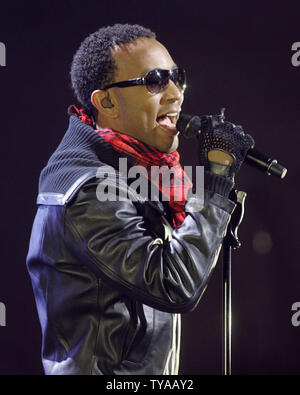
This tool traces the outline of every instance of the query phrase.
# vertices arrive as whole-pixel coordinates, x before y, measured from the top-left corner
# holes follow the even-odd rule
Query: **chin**
[[[171,153],[177,150],[179,143],[178,133],[175,135],[169,135],[162,129],[158,126],[155,130],[153,134],[154,137],[151,142],[150,145],[154,146],[156,149],[163,153]]]
[[[163,151],[167,153],[171,153],[175,151],[176,151],[179,145],[179,143],[178,136],[176,136],[171,140],[173,140],[171,145],[167,147],[165,151]]]

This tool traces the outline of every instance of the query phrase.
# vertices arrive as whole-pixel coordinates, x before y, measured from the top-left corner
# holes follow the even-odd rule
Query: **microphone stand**
[[[232,337],[231,302],[231,256],[232,248],[236,249],[240,247],[241,243],[238,238],[237,234],[238,228],[242,221],[244,214],[244,205],[247,194],[242,191],[232,190],[229,196],[230,199],[236,203],[236,207],[233,213],[227,229],[227,232],[223,241],[223,375],[231,375],[231,364],[232,362],[231,357],[232,345],[231,341]]]
[[[223,371],[224,375],[231,375],[231,284],[231,256],[232,248],[236,249],[240,247],[241,243],[238,239],[237,232],[244,215],[244,205],[246,193],[242,191],[232,190],[229,196],[230,199],[236,203],[236,207],[231,217],[223,243]],[[201,133],[208,125],[212,128],[225,121],[225,115],[224,117],[225,108],[220,108],[220,115],[212,115],[200,117],[186,114],[181,114],[176,125],[178,130],[187,138],[198,138]],[[250,148],[244,161],[265,172],[269,175],[273,174],[283,179],[287,173],[287,169],[275,160],[256,151]]]

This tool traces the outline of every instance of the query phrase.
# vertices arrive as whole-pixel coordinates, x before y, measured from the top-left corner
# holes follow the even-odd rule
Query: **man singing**
[[[42,360],[46,374],[77,375],[147,375],[177,374],[179,367],[180,337],[180,314],[193,310],[197,305],[205,289],[217,259],[231,214],[235,206],[228,198],[234,179],[253,141],[241,128],[225,121],[203,133],[199,153],[199,165],[204,166],[204,204],[200,205],[201,197],[194,194],[179,161],[177,123],[181,109],[186,81],[185,70],[176,64],[165,47],[157,41],[153,32],[139,25],[118,24],[100,29],[86,38],[81,44],[73,59],[71,70],[72,87],[83,109],[69,106],[69,126],[62,140],[40,175],[37,213],[33,226],[27,262],[32,282],[42,330]],[[176,169],[169,187],[169,200],[163,199],[165,191],[161,181],[155,185],[160,199],[152,199],[129,187],[129,180],[119,169],[120,159],[127,159],[128,171],[137,165],[144,169],[149,185],[153,184],[151,166]],[[115,199],[99,199],[99,187],[108,177],[102,169],[113,169],[118,176],[114,187]],[[130,192],[127,199],[118,198],[125,190]],[[181,200],[175,199],[177,189],[183,192]]]

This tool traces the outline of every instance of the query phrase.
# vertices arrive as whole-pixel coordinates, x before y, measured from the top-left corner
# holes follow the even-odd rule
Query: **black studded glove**
[[[206,170],[234,179],[234,175],[238,173],[249,149],[254,147],[254,140],[249,134],[245,134],[240,124],[236,126],[229,122],[220,122],[214,125],[208,117],[202,128],[202,131],[199,137],[200,153],[200,164],[204,166]],[[234,160],[232,164],[219,166],[215,162],[211,162],[208,158],[208,153],[213,150],[220,150],[230,155]]]
[[[205,174],[205,187],[209,190],[213,191],[225,196],[228,196],[230,191],[234,185],[234,177],[239,171],[249,149],[254,147],[254,140],[249,134],[245,134],[241,126],[240,125],[236,126],[232,123],[223,121],[217,122],[209,116],[203,122],[201,126],[201,132],[198,138],[199,142],[199,157],[200,165],[204,166]],[[233,163],[227,165],[214,162],[208,159],[208,153],[213,150],[220,150],[230,155],[233,159]]]

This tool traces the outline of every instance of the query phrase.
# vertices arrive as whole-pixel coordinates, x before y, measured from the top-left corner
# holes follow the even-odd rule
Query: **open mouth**
[[[176,134],[178,132],[176,127],[176,123],[178,119],[179,115],[179,113],[177,112],[170,113],[172,112],[170,112],[157,117],[156,121],[160,127],[166,131],[172,132],[172,134]]]

